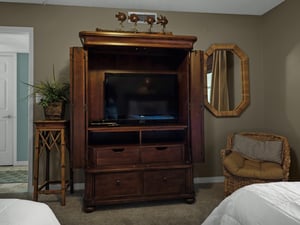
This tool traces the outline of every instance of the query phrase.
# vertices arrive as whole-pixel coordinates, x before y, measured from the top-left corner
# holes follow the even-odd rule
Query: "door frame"
[[[29,35],[29,53],[28,51],[29,56],[28,63],[29,63],[28,68],[29,68],[28,75],[28,83],[33,83],[34,79],[34,64],[33,60],[34,58],[33,53],[34,55],[33,48],[33,27],[18,27],[4,26],[0,26],[0,33],[18,34],[22,33],[23,34]],[[32,174],[33,168],[32,164],[33,160],[33,98],[28,98],[28,119],[27,117],[28,125],[28,178],[28,192],[32,192],[33,191],[32,184]],[[17,155],[15,151],[13,162],[14,165],[24,165],[24,162],[17,163]],[[28,92],[29,96],[30,94],[30,90]]]

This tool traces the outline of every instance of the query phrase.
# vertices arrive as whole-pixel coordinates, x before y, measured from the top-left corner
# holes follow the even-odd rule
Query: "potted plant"
[[[42,106],[44,110],[45,118],[47,120],[59,120],[64,118],[65,105],[69,100],[69,87],[70,89],[69,83],[64,83],[57,81],[55,77],[54,68],[53,69],[53,80],[51,81],[42,81],[36,84],[26,84],[33,88],[33,95],[39,95],[41,98],[38,104]]]

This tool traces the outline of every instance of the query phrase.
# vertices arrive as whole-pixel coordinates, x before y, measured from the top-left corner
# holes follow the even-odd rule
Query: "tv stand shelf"
[[[186,132],[187,126],[185,125],[166,125],[164,126],[131,126],[109,127],[96,127],[88,128],[89,136],[89,144],[95,144],[99,145],[104,144],[104,145],[111,144],[120,144],[125,143],[140,144],[163,143],[170,142],[181,143],[185,143],[187,134]]]
[[[122,125],[116,127],[112,127],[106,126],[108,127],[102,126],[89,126],[88,129],[89,131],[94,132],[107,132],[105,131],[111,132],[130,131],[146,131],[157,130],[155,131],[162,130],[179,130],[186,129],[187,127],[187,125],[175,124],[170,124],[166,125],[149,125],[145,126],[137,125],[134,126]]]
[[[198,66],[191,67],[191,59],[195,57],[194,61],[200,63],[202,59],[203,53],[193,54],[192,49],[197,37],[180,35],[98,31],[94,32],[81,31],[79,35],[82,42],[82,47],[71,47],[70,52],[71,114],[71,151],[72,167],[85,169],[84,211],[89,212],[94,210],[96,206],[155,200],[178,199],[183,199],[190,203],[195,201],[193,182],[193,162],[203,157],[201,150],[203,142],[202,101],[200,75],[202,71]],[[107,83],[109,77],[113,77],[115,73],[123,80],[118,83],[118,94],[116,99],[125,98],[120,102],[113,101],[115,109],[106,105],[114,95],[113,90]],[[109,122],[108,117],[113,121],[115,116],[121,116],[115,120],[124,121],[125,114],[125,122],[131,123],[135,119],[135,124],[128,125]],[[146,118],[131,118],[132,115],[153,115]],[[132,74],[135,78],[130,82],[124,80]],[[141,113],[139,107],[144,104],[145,113]],[[120,89],[127,94],[120,94]],[[157,80],[153,86],[153,80]],[[140,81],[143,85],[137,85]]]

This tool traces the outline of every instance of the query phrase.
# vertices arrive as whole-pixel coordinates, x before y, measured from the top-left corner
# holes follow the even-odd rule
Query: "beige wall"
[[[286,54],[292,46],[286,42],[292,41],[294,32],[284,23],[285,19],[279,19],[282,15],[277,12],[288,10],[290,4],[300,4],[295,0],[287,0],[283,5],[264,16],[246,16],[190,13],[156,12],[167,16],[169,23],[166,30],[177,34],[198,36],[198,40],[195,45],[195,49],[205,50],[213,43],[235,43],[248,54],[250,61],[250,82],[251,102],[249,108],[238,118],[217,118],[213,116],[206,110],[205,115],[205,141],[206,163],[195,165],[195,176],[221,176],[222,172],[220,164],[220,149],[225,146],[227,133],[248,130],[254,131],[265,130],[275,131],[290,137],[295,150],[300,147],[300,142],[297,138],[300,131],[300,125],[297,132],[296,112],[293,103],[296,99],[297,89],[290,90],[285,86],[289,84],[295,86],[294,82],[282,80],[286,73],[283,63],[275,58],[278,54],[276,49],[284,35],[273,23],[273,19],[278,24],[282,25],[289,34],[284,40],[287,44],[280,46],[281,53]],[[0,3],[0,26],[25,26],[34,28],[34,75],[36,81],[50,78],[54,63],[58,76],[68,79],[69,65],[69,47],[81,45],[78,34],[81,30],[92,31],[97,27],[114,30],[119,28],[119,24],[114,15],[119,11],[128,11],[123,9],[109,9],[82,7],[71,7],[40,5],[12,4]],[[263,53],[272,59],[276,59],[276,63],[270,60],[263,60]],[[138,30],[145,31],[149,28],[145,25],[141,25]],[[294,56],[289,65],[297,67]],[[132,24],[125,23],[127,31],[133,28]],[[296,75],[296,71],[290,71],[292,80]],[[286,103],[287,94],[294,98]],[[299,47],[292,54],[299,56]],[[267,26],[273,36],[264,31]],[[153,31],[159,31],[161,27],[155,26]],[[264,82],[272,78],[272,84]],[[267,46],[263,48],[262,42],[267,42]],[[293,17],[286,12],[283,16]],[[276,80],[272,77],[276,71]],[[296,28],[296,21],[291,24]],[[288,115],[294,120],[288,120]],[[267,55],[265,51],[271,51]],[[296,41],[290,44],[297,44]],[[296,10],[294,16],[297,17]],[[277,38],[279,32],[281,36]],[[271,42],[265,41],[271,39]],[[285,56],[281,54],[280,58]]]
[[[298,21],[300,21],[300,0],[286,0],[284,3],[263,17],[262,21],[263,25],[263,43],[262,47],[263,57],[263,74],[265,90],[264,94],[265,102],[265,125],[268,129],[282,134],[288,137],[292,150],[292,167],[291,171],[292,179],[300,179],[299,169],[300,151],[300,102],[299,100],[300,94],[300,31]]]

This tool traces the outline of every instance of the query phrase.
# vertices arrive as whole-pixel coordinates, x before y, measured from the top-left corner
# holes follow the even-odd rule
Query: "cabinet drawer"
[[[105,147],[89,148],[89,160],[88,158],[89,165],[87,166],[98,167],[110,165],[134,164],[136,164],[139,162],[139,151],[138,147],[117,147],[111,146],[113,147]]]
[[[96,198],[101,199],[109,198],[114,197],[121,197],[141,195],[142,191],[142,176],[141,172],[122,172],[118,173],[112,173],[96,174],[95,177],[95,194]]]
[[[143,163],[150,163],[171,162],[182,162],[184,159],[184,145],[180,144],[175,144],[177,145],[165,145],[147,146],[141,147],[141,159]]]
[[[145,171],[144,176],[144,192],[146,195],[161,194],[174,194],[183,193],[185,192],[186,170],[184,169],[175,169],[171,170],[149,171]]]

